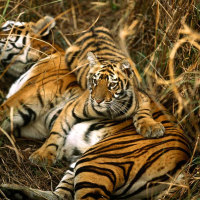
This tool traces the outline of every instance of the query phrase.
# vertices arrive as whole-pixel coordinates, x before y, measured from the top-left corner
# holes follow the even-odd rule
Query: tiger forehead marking
[[[96,76],[95,78],[98,79],[104,79],[108,81],[112,81],[117,79],[118,78],[117,74],[114,70],[114,66],[111,67],[111,65],[105,66],[106,65],[101,65],[100,68],[101,69],[97,71]]]

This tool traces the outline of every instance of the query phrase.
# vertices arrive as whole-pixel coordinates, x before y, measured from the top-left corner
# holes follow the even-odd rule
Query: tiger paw
[[[57,158],[55,148],[54,149],[49,147],[45,148],[43,146],[37,150],[30,155],[29,159],[32,163],[40,165],[46,165],[50,166],[56,162],[56,156]]]
[[[158,138],[163,136],[165,131],[165,129],[163,125],[159,122],[157,122],[152,119],[143,119],[138,122],[135,122],[136,131],[140,134],[147,138]]]

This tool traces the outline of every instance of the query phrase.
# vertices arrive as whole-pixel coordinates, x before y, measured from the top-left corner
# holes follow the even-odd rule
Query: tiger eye
[[[97,84],[97,79],[93,79],[93,84],[97,85],[95,84]]]
[[[117,83],[113,82],[111,82],[109,86],[112,88],[116,87],[117,85]]]

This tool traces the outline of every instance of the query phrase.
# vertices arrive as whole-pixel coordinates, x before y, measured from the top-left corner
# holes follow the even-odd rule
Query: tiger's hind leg
[[[107,200],[111,199],[111,196],[116,186],[116,181],[119,177],[116,176],[115,171],[114,169],[114,171],[103,164],[103,165],[93,162],[91,158],[85,157],[84,156],[79,160],[78,160],[76,165],[75,172],[74,182],[75,200]],[[119,174],[117,173],[120,177],[120,173]],[[123,181],[123,178],[120,180]]]
[[[63,148],[68,137],[72,126],[75,124],[77,119],[74,116],[74,106],[79,98],[81,91],[77,89],[77,93],[72,96],[71,100],[68,101],[62,110],[55,122],[51,130],[50,135],[50,136],[40,148],[34,152],[32,154],[29,159],[34,163],[39,164],[46,165],[50,165],[55,164],[57,160],[61,159],[64,153]]]

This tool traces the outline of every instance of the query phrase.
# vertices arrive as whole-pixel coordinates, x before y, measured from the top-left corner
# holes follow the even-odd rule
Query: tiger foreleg
[[[41,147],[30,156],[30,159],[33,163],[46,164],[50,165],[55,163],[57,160],[61,159],[64,153],[64,146],[72,126],[76,123],[78,118],[75,117],[76,115],[74,108],[77,104],[77,102],[81,104],[81,106],[85,106],[81,102],[80,100],[75,97],[67,103],[60,114],[59,115],[54,124],[50,133],[50,136]],[[78,111],[81,107],[77,107]]]
[[[43,145],[30,156],[30,160],[34,163],[38,164],[51,165],[55,163],[63,157],[64,151],[63,153],[63,148],[67,139],[68,133],[70,129],[70,123],[68,123],[68,120],[72,118],[71,115],[71,109],[70,105],[71,101],[69,101],[65,106],[62,111],[59,115],[54,124],[51,130],[49,138],[43,144]]]
[[[54,164],[63,157],[62,147],[64,146],[66,138],[57,132],[52,132],[49,134],[51,134],[50,136],[41,147],[37,150],[34,152],[33,152],[29,158],[33,163],[43,165],[50,165]],[[52,136],[53,134],[53,137],[50,137]]]
[[[165,129],[163,125],[159,122],[155,121],[152,116],[151,108],[150,99],[148,96],[141,93],[139,95],[139,107],[136,113],[133,118],[133,122],[136,128],[136,130],[137,132],[145,137],[150,138],[156,138],[160,137],[164,135]]]

